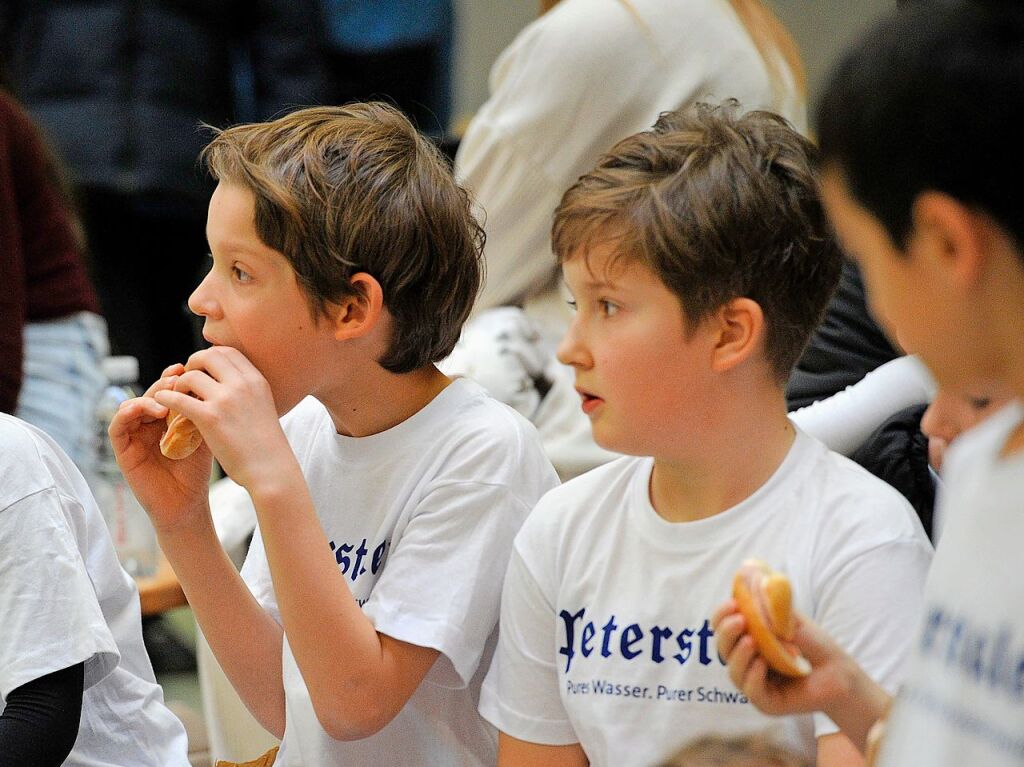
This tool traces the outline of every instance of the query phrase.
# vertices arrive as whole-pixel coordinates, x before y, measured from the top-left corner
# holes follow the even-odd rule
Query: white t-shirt
[[[628,457],[600,467],[547,494],[517,536],[503,595],[499,647],[481,693],[481,714],[501,730],[525,741],[554,745],[580,742],[592,765],[652,765],[698,734],[767,731],[813,761],[817,737],[837,730],[824,715],[771,718],[759,713],[732,684],[718,655],[709,621],[714,611],[730,594],[733,575],[743,560],[755,556],[786,572],[792,582],[795,607],[823,625],[874,677],[891,690],[900,680],[932,550],[911,507],[895,490],[801,432],[774,476],[743,502],[713,517],[688,523],[669,523],[655,512],[648,496],[653,459]]]
[[[984,765],[988,767],[1017,767],[1024,763],[1024,572],[1021,567],[1024,536],[1024,455],[1018,453],[1007,458],[998,457],[1002,446],[1024,417],[1022,406],[1014,403],[958,438],[943,463],[944,487],[939,503],[946,510],[944,531],[927,583],[923,623],[914,644],[907,681],[892,712],[879,764],[885,767]]]
[[[120,567],[107,528],[81,474],[48,435],[13,417],[0,413],[0,583],[0,703],[16,688],[47,674],[84,662],[84,693],[78,738],[65,764],[75,767],[188,767],[186,734],[182,725],[166,707],[143,643],[138,591],[131,577]]]
[[[339,435],[322,403],[307,398],[282,421],[302,468],[328,541],[356,599],[379,632],[416,645],[438,649],[442,655],[397,717],[375,735],[357,742],[334,741],[319,725],[301,674],[286,639],[283,654],[286,726],[277,765],[493,765],[497,735],[476,712],[479,687],[493,651],[503,575],[515,535],[533,504],[558,481],[532,426],[510,408],[490,399],[477,384],[458,378],[416,415],[384,433],[356,439]],[[261,537],[256,535],[241,573],[258,601],[281,621]]]

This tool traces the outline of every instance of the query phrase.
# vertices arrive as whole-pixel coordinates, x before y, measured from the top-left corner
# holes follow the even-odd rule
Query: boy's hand
[[[167,460],[160,452],[159,441],[166,427],[167,408],[154,399],[155,393],[173,388],[178,376],[184,372],[184,366],[177,364],[164,369],[163,377],[153,384],[143,396],[124,402],[110,423],[109,434],[118,463],[131,488],[152,519],[155,528],[162,530],[176,527],[187,515],[206,509],[211,463],[210,451],[204,444],[189,457],[180,461]]]
[[[182,414],[193,422],[225,471],[234,481],[252,493],[259,482],[272,482],[285,461],[293,455],[280,424],[270,386],[263,376],[242,353],[231,347],[217,346],[193,354],[171,387],[165,387],[154,393],[157,402]]]
[[[807,713],[826,709],[847,692],[849,685],[846,677],[852,660],[815,624],[800,614],[796,615],[797,627],[793,642],[811,664],[812,670],[808,677],[788,678],[771,671],[757,650],[754,640],[746,631],[746,622],[733,600],[729,600],[718,609],[712,619],[720,656],[727,662],[730,679],[763,712],[775,715]]]
[[[864,750],[867,733],[874,722],[884,714],[891,701],[888,693],[867,676],[855,661],[832,640],[827,633],[805,616],[796,612],[796,631],[793,642],[812,666],[810,674],[799,678],[788,678],[772,672],[758,652],[753,639],[746,631],[746,621],[738,610],[735,600],[730,599],[715,612],[712,621],[720,656],[726,661],[731,680],[759,710],[772,715],[788,715],[821,711],[829,715],[859,749]]]

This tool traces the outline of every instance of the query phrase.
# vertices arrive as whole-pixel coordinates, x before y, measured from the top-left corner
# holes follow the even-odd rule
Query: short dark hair
[[[218,132],[202,155],[215,179],[245,186],[255,195],[255,227],[262,242],[287,257],[315,313],[356,292],[349,278],[358,272],[367,272],[381,284],[385,304],[394,321],[389,349],[378,363],[393,373],[409,372],[445,358],[453,349],[481,285],[484,233],[473,216],[468,194],[454,182],[447,162],[429,140],[419,134],[400,112],[382,102],[302,109],[270,122],[241,125]]]
[[[912,203],[923,191],[940,191],[989,215],[1019,243],[1024,242],[1024,208],[1020,201],[1021,171],[1024,165],[1016,158],[1020,143],[1020,116],[1024,111],[1024,15],[1012,2],[914,3],[884,18],[850,49],[831,74],[818,110],[817,121],[822,162],[840,172],[852,196],[880,221],[896,245],[905,249],[912,224]]]
[[[777,381],[785,381],[820,319],[837,282],[841,260],[822,206],[814,166],[815,147],[782,117],[762,110],[739,115],[739,104],[732,100],[720,106],[701,104],[662,115],[652,129],[621,140],[566,192],[555,214],[552,239],[556,255],[561,263],[600,241],[614,240],[618,257],[635,257],[648,267],[678,296],[688,323],[694,326],[733,298],[748,297],[761,305],[766,321],[765,354]]]

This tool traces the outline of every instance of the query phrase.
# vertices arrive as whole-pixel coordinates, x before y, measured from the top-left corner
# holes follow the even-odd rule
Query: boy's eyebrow
[[[584,287],[597,289],[606,288],[612,289],[620,287],[619,283],[617,283],[605,277],[598,277],[591,273],[581,281]]]

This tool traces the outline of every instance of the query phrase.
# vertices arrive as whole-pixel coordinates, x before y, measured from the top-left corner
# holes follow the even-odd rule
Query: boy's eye
[[[567,304],[572,311],[576,312],[578,308],[577,302],[573,299],[567,300]]]
[[[991,398],[983,396],[968,396],[967,399],[970,406],[977,410],[982,410],[988,407],[991,403]]]
[[[241,268],[236,265],[232,266],[232,272],[236,280],[241,283],[246,283],[251,282],[252,278],[251,275]]]
[[[609,317],[614,316],[617,312],[619,308],[616,304],[608,300],[602,299],[599,302],[603,315]]]

